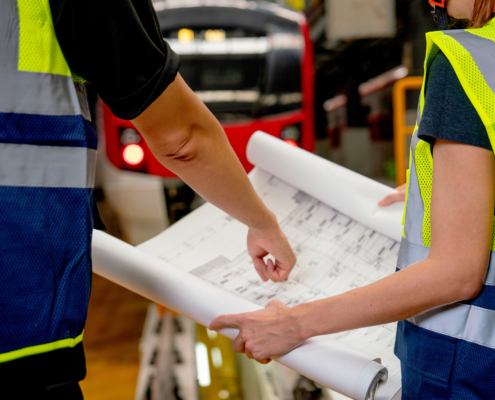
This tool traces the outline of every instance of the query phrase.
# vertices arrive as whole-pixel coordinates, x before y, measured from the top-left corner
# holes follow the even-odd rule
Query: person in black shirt
[[[257,195],[226,137],[220,124],[187,85],[178,73],[179,59],[163,39],[151,0],[49,0],[54,29],[61,49],[73,75],[91,83],[102,99],[117,117],[132,121],[143,136],[152,152],[163,165],[174,172],[204,198],[249,227],[247,245],[255,267],[262,280],[282,281],[286,279],[296,262],[296,258],[273,213],[269,211]],[[64,348],[0,363],[2,396],[13,388],[15,394],[4,398],[55,399],[82,399],[82,394],[77,383],[86,375],[83,345],[79,344],[73,348]],[[276,261],[266,263],[262,260],[270,252]]]

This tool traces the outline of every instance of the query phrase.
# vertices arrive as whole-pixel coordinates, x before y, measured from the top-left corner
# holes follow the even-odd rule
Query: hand
[[[396,192],[391,194],[387,196],[383,199],[378,202],[378,206],[383,207],[388,206],[396,202],[403,201],[405,201],[407,187],[407,183],[402,185],[396,188]]]
[[[247,242],[248,251],[253,261],[256,271],[264,282],[270,280],[277,282],[287,280],[290,273],[296,262],[296,257],[285,236],[278,225],[273,215],[273,223],[269,228],[261,229],[250,228],[248,233]],[[275,259],[275,263],[269,258],[266,264],[263,259],[267,254],[271,254]]]
[[[239,334],[234,341],[232,347],[234,351],[241,353],[245,353],[250,359],[254,359],[263,364],[270,362],[272,357],[284,354],[299,346],[305,339],[302,334],[303,328],[297,316],[293,313],[289,307],[277,300],[273,300],[267,304],[265,309],[250,313],[227,315],[223,315],[213,320],[209,327],[210,330],[216,330],[227,327],[239,329]]]

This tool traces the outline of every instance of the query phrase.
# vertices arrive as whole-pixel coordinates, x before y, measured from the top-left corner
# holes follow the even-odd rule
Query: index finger
[[[240,321],[243,314],[232,314],[228,315],[222,315],[214,319],[209,325],[208,329],[216,331],[222,328],[235,328],[240,330],[242,325]]]

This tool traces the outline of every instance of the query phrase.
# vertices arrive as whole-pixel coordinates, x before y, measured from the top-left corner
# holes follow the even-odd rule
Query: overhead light
[[[209,365],[208,351],[206,345],[201,342],[197,342],[195,346],[196,363],[197,371],[198,384],[202,387],[208,387],[211,383],[211,379]]]
[[[230,393],[225,389],[223,389],[218,393],[218,397],[221,399],[228,399],[230,397]]]
[[[214,331],[207,329],[207,333],[208,337],[212,340],[216,339],[218,334],[216,333],[218,332]]]
[[[123,158],[126,163],[132,166],[135,166],[141,163],[144,159],[144,152],[143,148],[139,145],[137,144],[131,144],[127,146],[126,146],[123,151]]]
[[[180,43],[188,43],[194,40],[194,32],[190,29],[180,29],[178,32],[178,39]]]
[[[211,353],[212,363],[215,368],[221,368],[223,364],[223,360],[221,350],[217,347],[215,347],[211,349]]]

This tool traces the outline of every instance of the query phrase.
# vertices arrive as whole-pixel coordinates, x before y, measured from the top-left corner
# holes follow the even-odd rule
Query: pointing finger
[[[232,314],[230,315],[222,315],[214,319],[211,323],[209,327],[210,330],[214,330],[214,331],[218,330],[222,328],[227,328],[227,327],[240,329],[241,325],[240,320],[240,318],[242,314]]]
[[[273,262],[272,259],[268,259],[267,262],[267,266],[266,270],[268,278],[273,281],[276,282],[280,281],[279,273],[278,269]]]
[[[268,278],[266,272],[266,267],[262,259],[258,258],[253,258],[253,263],[256,271],[262,280],[264,282],[268,281]]]
[[[278,276],[278,280],[280,281],[284,281],[288,280],[291,270],[290,268],[286,268],[285,265],[281,265],[281,264],[277,262],[276,267],[276,272]]]

